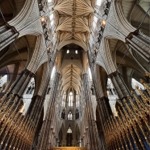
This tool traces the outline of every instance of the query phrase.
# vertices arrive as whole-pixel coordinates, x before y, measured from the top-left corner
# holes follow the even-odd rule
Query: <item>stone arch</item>
[[[115,64],[113,59],[112,56],[110,49],[110,46],[107,38],[103,38],[101,42],[101,43],[98,54],[97,53],[96,64],[98,64],[104,68],[108,75],[109,74],[110,74],[116,71],[116,64]]]
[[[48,61],[48,58],[46,46],[45,44],[43,35],[39,35],[41,36],[38,36],[36,42],[33,53],[32,52],[32,56],[29,63],[28,64],[27,69],[32,71],[34,74],[40,66],[44,63]]]
[[[125,17],[121,8],[120,2],[116,1],[112,1],[111,4],[111,5],[110,9],[111,13],[109,13],[105,29],[103,36],[107,38],[114,38],[119,39],[124,42],[127,40],[125,39],[130,33],[135,31],[137,29],[135,28],[129,23]]]
[[[138,76],[141,75],[139,76],[144,76],[145,71],[143,69],[135,60],[133,56],[125,43],[120,40],[116,39],[108,39],[108,41],[112,58],[113,59],[116,66],[116,70],[121,73],[122,76],[128,86],[129,90],[131,87],[131,76],[134,72],[135,75],[135,72]],[[144,61],[143,61],[140,63],[144,63]],[[140,57],[137,58],[140,59]]]
[[[150,15],[149,8],[150,2],[145,0],[137,1],[136,4],[134,0],[133,0],[129,2],[126,0],[122,0],[121,3],[116,3],[116,7],[118,12],[122,11],[122,13],[127,21],[134,27],[141,30],[144,34],[148,36],[150,35],[149,24]],[[147,16],[146,14],[147,12]]]
[[[35,17],[37,16],[33,13],[34,9],[37,9],[38,8],[38,4],[36,0],[34,0],[30,1],[26,0],[22,8],[19,12],[13,19],[8,22],[9,25],[10,23],[10,25],[15,27],[17,31],[21,31],[19,30],[23,27],[21,26],[27,23],[27,19],[30,17],[33,18],[31,17]],[[38,14],[37,15],[38,17]]]
[[[69,41],[64,41],[58,44],[58,45],[57,49],[60,50],[65,46],[71,44],[75,44],[79,46],[85,51],[87,51],[87,48],[86,44],[76,40],[67,40]]]
[[[14,2],[7,0],[3,0],[1,1],[0,2],[1,13],[0,17],[2,20],[0,22],[0,26],[4,23],[5,23],[11,20],[20,12],[24,5],[26,0],[22,0],[18,3],[20,4],[18,6],[17,1],[12,1]]]
[[[24,36],[22,37],[17,39],[12,43],[10,44],[1,51],[0,50],[1,59],[2,63],[1,61],[1,66],[4,66],[11,63],[15,63],[17,62],[24,61],[28,62],[32,54],[31,55],[32,51],[32,48],[35,43],[36,37],[34,36]],[[27,64],[26,62],[26,64],[25,67]],[[6,61],[3,61],[4,60]]]
[[[126,43],[123,42],[123,41],[116,39],[112,38],[114,39],[109,39],[109,38],[107,39],[109,44],[110,50],[112,56],[112,60],[113,59],[117,69],[118,67],[118,63],[119,63],[125,66],[125,65],[129,67],[133,68],[138,71],[141,72],[143,72],[143,70],[137,63],[134,59],[133,56],[127,46]]]
[[[33,49],[34,44],[35,46],[36,36],[31,36],[27,35],[29,36],[24,36],[17,39],[12,43],[7,46],[2,50],[0,52],[1,59],[0,64],[0,68],[4,67],[8,67],[11,72],[11,77],[9,81],[9,86],[15,81],[17,76],[21,74],[22,71],[26,69],[28,62],[29,62],[32,55]]]

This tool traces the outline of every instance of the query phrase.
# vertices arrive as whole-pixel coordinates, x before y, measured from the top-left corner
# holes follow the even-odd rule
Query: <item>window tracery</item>
[[[73,120],[73,116],[71,110],[68,114],[68,120]]]
[[[73,93],[71,91],[69,94],[68,105],[69,107],[73,107]]]

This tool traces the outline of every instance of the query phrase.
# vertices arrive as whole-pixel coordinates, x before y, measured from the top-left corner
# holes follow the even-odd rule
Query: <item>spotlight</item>
[[[103,27],[104,26],[106,25],[106,21],[104,20],[103,19],[101,23]]]
[[[46,21],[45,18],[46,17],[41,17],[41,21],[42,23]]]

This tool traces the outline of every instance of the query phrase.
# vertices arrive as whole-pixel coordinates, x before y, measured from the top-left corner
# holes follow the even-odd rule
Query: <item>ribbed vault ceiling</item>
[[[56,0],[56,4],[54,8],[55,14],[57,20],[56,30],[59,40],[59,42],[64,42],[70,40],[76,40],[83,43],[86,43],[89,37],[90,32],[91,18],[94,12],[94,9],[93,9],[91,0]]]
[[[75,65],[71,64],[69,65],[68,65],[63,69],[62,70],[62,86],[64,91],[65,91],[70,88],[74,89],[78,92],[79,92],[81,84],[81,78],[80,76],[81,72],[80,68]]]
[[[67,45],[62,43],[66,43],[69,41],[75,41],[70,44],[73,44],[80,43],[80,47],[82,45],[86,45],[89,40],[91,26],[94,13],[94,9],[93,7],[95,3],[95,1],[91,0],[56,0],[54,8],[55,17],[56,35],[57,33],[58,46],[60,43],[63,45]],[[62,75],[62,87],[64,91],[68,90],[70,88],[74,89],[78,92],[80,91],[81,77],[81,68],[77,67],[77,65],[73,64],[70,59],[66,65],[61,71]],[[78,59],[75,60],[81,62],[83,61],[79,59]]]

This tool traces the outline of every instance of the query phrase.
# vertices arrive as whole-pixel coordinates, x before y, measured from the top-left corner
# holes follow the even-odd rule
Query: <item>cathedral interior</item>
[[[0,0],[0,150],[150,150],[150,0]]]

